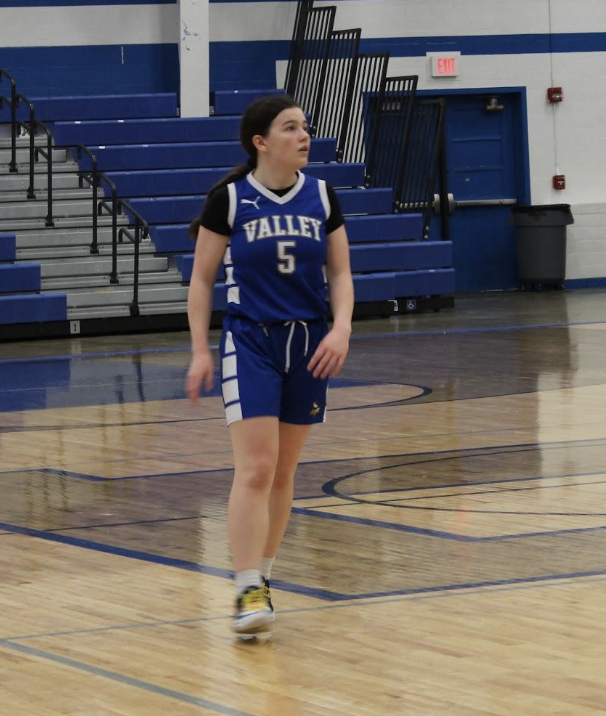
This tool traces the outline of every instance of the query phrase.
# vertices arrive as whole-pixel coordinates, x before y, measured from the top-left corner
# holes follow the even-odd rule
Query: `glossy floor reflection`
[[[3,716],[218,714],[245,716],[509,715],[514,710],[527,716],[604,714],[604,646],[600,628],[606,593],[606,363],[606,293],[597,291],[461,298],[453,312],[357,323],[347,367],[331,389],[328,422],[313,432],[299,468],[292,521],[274,572],[274,600],[279,611],[274,643],[252,646],[235,643],[229,631],[232,591],[224,521],[233,462],[220,398],[215,391],[195,408],[182,399],[182,386],[188,360],[188,336],[178,333],[0,345],[0,691]]]

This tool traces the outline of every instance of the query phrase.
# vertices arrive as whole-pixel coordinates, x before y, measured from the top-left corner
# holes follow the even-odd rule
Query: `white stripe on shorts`
[[[241,407],[241,403],[234,403],[226,408],[226,418],[228,427],[232,423],[243,419]]]
[[[233,403],[240,400],[238,382],[237,377],[223,382],[222,387],[223,391],[223,395],[225,404]]]
[[[225,355],[231,354],[236,352],[235,345],[233,341],[233,336],[231,331],[227,331],[226,334],[225,347],[224,351]]]
[[[237,376],[237,359],[235,354],[227,356],[222,359],[222,378],[224,381],[228,379],[233,378]]]

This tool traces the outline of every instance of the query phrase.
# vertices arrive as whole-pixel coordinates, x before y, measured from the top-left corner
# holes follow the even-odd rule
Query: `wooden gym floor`
[[[225,535],[225,513],[232,461],[221,401],[215,394],[194,408],[183,399],[182,384],[188,361],[188,336],[181,333],[0,344],[0,715],[5,716],[217,716],[511,716],[588,716],[606,713],[606,418],[606,294],[603,290],[458,298],[455,311],[356,323],[348,364],[331,389],[327,423],[313,432],[299,469],[292,522],[272,575],[278,618],[273,643],[238,644],[229,631],[233,594]]]

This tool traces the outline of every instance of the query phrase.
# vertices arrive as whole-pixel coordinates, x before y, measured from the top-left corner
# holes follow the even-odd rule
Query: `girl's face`
[[[258,158],[264,157],[273,164],[289,169],[297,170],[307,165],[310,145],[310,137],[306,118],[301,108],[287,108],[276,116],[272,123],[266,136],[255,135],[253,142],[257,149]]]

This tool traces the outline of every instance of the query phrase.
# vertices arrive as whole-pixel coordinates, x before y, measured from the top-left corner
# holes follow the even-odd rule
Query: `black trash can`
[[[566,271],[566,258],[567,226],[575,223],[569,204],[558,204],[556,205],[542,205],[516,206],[512,208],[510,223],[516,227],[516,245],[518,268],[518,276],[523,288],[536,288],[550,285],[563,289]]]

